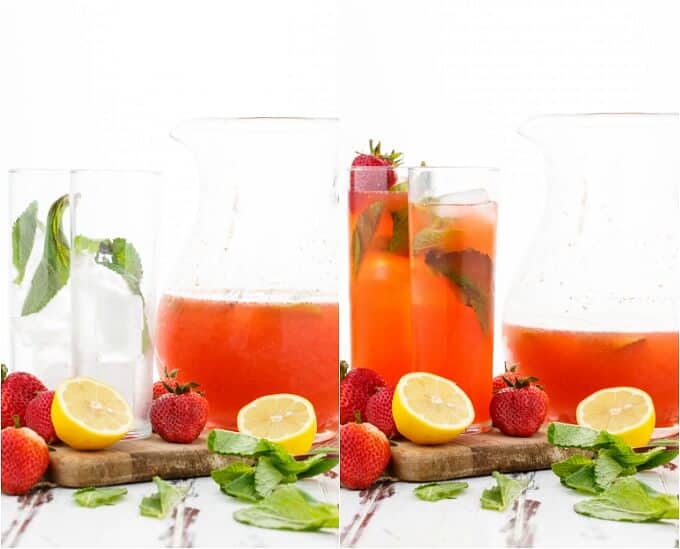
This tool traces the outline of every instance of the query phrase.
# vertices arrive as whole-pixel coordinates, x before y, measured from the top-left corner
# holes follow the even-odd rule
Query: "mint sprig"
[[[17,272],[13,282],[18,285],[23,281],[27,264],[34,245],[36,231],[38,224],[37,213],[38,215],[38,205],[37,201],[32,201],[13,223],[11,236],[12,238],[12,262]]]
[[[495,470],[492,475],[496,482],[496,486],[484,490],[480,499],[481,507],[489,510],[504,511],[525,491],[528,486],[529,482],[525,480],[516,480]]]
[[[248,501],[257,501],[269,496],[279,485],[295,482],[300,479],[312,477],[332,469],[338,462],[337,452],[314,453],[303,459],[295,459],[280,445],[265,439],[261,439],[230,431],[215,429],[209,433],[207,443],[209,450],[221,454],[250,458],[252,462],[237,462],[212,472],[211,476],[225,494]]]
[[[43,251],[43,255],[32,278],[31,283],[22,308],[22,316],[36,313],[43,309],[48,303],[68,281],[70,266],[70,254],[69,243],[62,229],[62,220],[64,212],[69,203],[69,195],[62,195],[50,208],[47,217]]]
[[[408,207],[403,207],[391,212],[392,226],[392,235],[388,243],[388,250],[393,253],[400,254],[408,254],[409,250],[408,211]]]
[[[357,274],[363,257],[375,234],[381,216],[385,205],[380,200],[372,203],[359,214],[352,234],[351,244],[352,258],[352,269],[355,275]]]
[[[677,443],[675,448],[668,446],[655,446],[645,451],[636,452],[619,437],[610,433],[570,424],[554,422],[548,426],[547,437],[549,442],[556,446],[567,448],[577,448],[592,451],[592,457],[574,456],[552,465],[552,469],[564,485],[582,492],[596,494],[606,490],[617,478],[633,475],[639,471],[651,469],[670,461],[678,455]]]
[[[74,500],[79,506],[93,508],[105,505],[113,505],[119,501],[122,497],[127,494],[127,489],[123,487],[104,487],[98,488],[92,487],[88,487],[77,490],[73,494]]]

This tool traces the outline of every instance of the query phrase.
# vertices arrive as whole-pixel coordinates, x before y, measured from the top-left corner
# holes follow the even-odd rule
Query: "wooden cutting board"
[[[81,487],[111,485],[150,480],[153,476],[157,475],[164,479],[183,478],[209,475],[212,470],[222,467],[233,461],[244,459],[231,456],[222,456],[209,451],[206,442],[206,433],[190,444],[176,444],[165,442],[156,434],[146,439],[122,441],[106,449],[97,451],[78,451],[63,445],[57,445],[55,451],[50,452],[50,465],[47,475],[48,479],[59,485],[67,487]]]
[[[553,463],[561,460],[579,451],[556,448],[547,442],[545,432],[541,431],[528,438],[507,437],[494,429],[487,433],[461,435],[450,443],[436,446],[419,446],[407,441],[397,441],[392,450],[391,475],[405,481],[423,482],[486,475],[494,471],[507,472],[517,472],[547,469]]]

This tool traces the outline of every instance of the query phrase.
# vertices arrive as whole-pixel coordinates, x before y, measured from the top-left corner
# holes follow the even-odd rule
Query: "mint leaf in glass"
[[[69,204],[69,195],[64,195],[55,201],[50,208],[47,216],[44,242],[43,255],[32,278],[31,283],[22,308],[22,316],[36,313],[43,309],[48,303],[68,281],[70,266],[70,252],[69,243],[63,231],[62,224],[63,213]]]
[[[158,491],[152,495],[144,497],[139,506],[141,516],[146,516],[154,518],[165,518],[169,513],[185,496],[189,487],[178,485],[174,485],[155,475],[152,480],[156,486]]]
[[[489,256],[473,249],[466,249],[461,251],[443,252],[437,249],[431,249],[425,255],[425,263],[438,273],[446,277],[458,292],[461,299],[465,305],[473,309],[483,331],[486,332],[489,326],[490,318],[491,295],[493,276],[493,265]]]
[[[495,470],[492,475],[496,482],[496,486],[484,490],[480,499],[481,507],[488,510],[505,511],[526,489],[529,483],[525,480],[516,480]]]
[[[616,481],[601,494],[594,498],[575,503],[574,510],[578,513],[600,519],[607,520],[637,522],[654,522],[664,519],[678,519],[678,496],[657,492],[645,484],[632,477],[626,477]]]
[[[465,482],[448,482],[444,483],[432,483],[418,486],[412,492],[420,499],[426,501],[433,502],[445,499],[454,499],[464,491],[469,485]]]
[[[338,528],[339,524],[338,505],[320,502],[305,492],[294,486],[283,486],[278,488],[268,496],[255,505],[234,512],[234,518],[239,522],[262,528],[301,531],[314,531],[324,528]]]
[[[391,212],[390,214],[392,219],[392,235],[388,243],[388,251],[399,254],[408,254],[409,250],[408,211],[408,207],[403,207]]]
[[[372,203],[367,207],[358,215],[355,227],[352,233],[351,245],[352,255],[352,267],[354,274],[358,273],[359,267],[364,254],[375,234],[385,205],[381,201],[377,201]]]
[[[390,193],[391,192],[408,192],[408,181],[406,180],[402,180],[404,181],[400,181],[389,188]]]
[[[35,235],[38,223],[37,217],[38,211],[38,205],[37,201],[32,201],[13,223],[11,232],[12,246],[12,262],[17,272],[17,274],[13,281],[17,285],[21,284],[25,275],[26,266],[33,248],[35,239]]]
[[[127,494],[127,489],[122,487],[106,487],[102,488],[88,487],[80,489],[73,493],[74,500],[79,505],[85,507],[94,508],[103,505],[112,505],[118,502],[123,495]]]

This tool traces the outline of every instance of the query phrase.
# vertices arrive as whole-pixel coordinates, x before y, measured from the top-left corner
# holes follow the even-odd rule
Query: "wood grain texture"
[[[549,468],[552,463],[564,459],[577,451],[557,448],[547,442],[545,432],[540,431],[531,437],[526,438],[506,437],[494,429],[487,433],[461,435],[450,443],[436,446],[419,446],[407,441],[397,441],[392,450],[391,475],[401,480],[418,482],[435,481],[485,475],[493,471],[510,472],[534,471]]]
[[[166,442],[156,435],[142,440],[122,441],[106,449],[97,451],[78,451],[62,445],[56,446],[56,450],[50,453],[50,465],[47,475],[50,480],[61,486],[72,487],[100,486],[145,481],[149,480],[156,475],[166,479],[206,476],[212,471],[238,459],[232,456],[222,456],[209,451],[206,442],[206,433],[190,444],[175,444]]]

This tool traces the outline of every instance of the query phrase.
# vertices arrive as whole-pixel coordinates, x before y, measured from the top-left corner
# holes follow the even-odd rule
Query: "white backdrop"
[[[677,111],[680,92],[678,77],[678,3],[673,1],[451,1],[325,0],[251,1],[30,1],[0,3],[0,174],[12,167],[60,167],[159,168],[166,174],[161,273],[168,275],[179,239],[186,233],[195,201],[194,172],[189,155],[167,137],[175,122],[195,116],[283,115],[338,116],[342,119],[341,152],[345,163],[371,136],[406,152],[407,161],[437,164],[495,164],[503,170],[504,197],[499,248],[497,293],[502,301],[514,271],[522,260],[542,204],[541,164],[535,151],[513,132],[516,125],[531,114],[545,112],[617,111]],[[5,229],[0,252],[0,361],[8,355],[6,315],[9,229]],[[0,219],[6,224],[6,192],[0,193]]]

